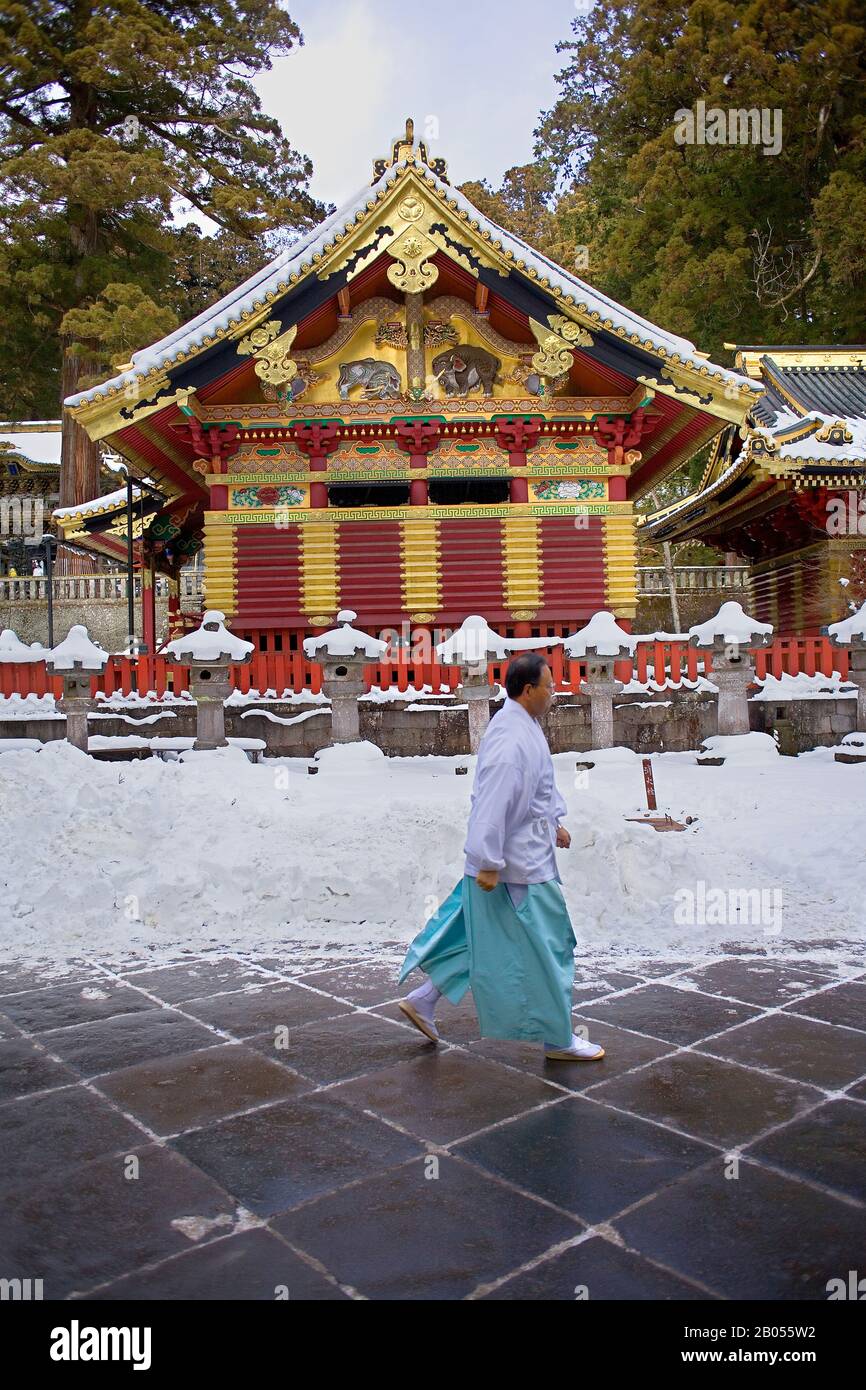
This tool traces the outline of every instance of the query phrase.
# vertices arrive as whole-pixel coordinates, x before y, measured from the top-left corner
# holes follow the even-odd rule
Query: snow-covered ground
[[[37,751],[22,749],[0,755],[0,943],[5,958],[148,960],[219,947],[298,955],[397,956],[459,878],[475,760],[439,757],[388,759],[367,744],[326,751],[312,777],[306,760],[269,760],[253,766],[239,749],[184,755],[183,760],[100,763],[57,741]],[[618,748],[601,757],[591,772],[577,772],[575,754],[555,755],[558,783],[569,804],[570,849],[557,852],[565,893],[580,942],[577,958],[624,968],[638,956],[691,963],[733,948],[764,952],[777,959],[809,959],[849,969],[866,961],[866,857],[863,852],[866,767],[834,764],[830,750],[743,766],[697,767],[693,753],[653,757],[659,808],[698,818],[684,833],[661,833],[624,819],[645,807],[640,758]]]

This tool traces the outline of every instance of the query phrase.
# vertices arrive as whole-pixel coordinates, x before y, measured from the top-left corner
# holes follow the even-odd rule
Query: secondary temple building
[[[866,347],[741,347],[736,352],[736,366],[765,388],[748,415],[746,430],[731,424],[716,440],[697,492],[648,518],[643,533],[655,541],[698,539],[750,561],[750,611],[782,633],[817,634],[826,623],[848,616],[852,593],[861,593],[866,579],[866,496],[862,491],[866,468]]]
[[[355,198],[211,308],[134,357],[116,377],[68,398],[65,405],[88,433],[124,457],[142,487],[136,547],[144,578],[143,637],[154,650],[153,577],[158,570],[171,578],[204,543],[205,607],[223,610],[236,633],[265,651],[297,650],[304,637],[333,626],[339,609],[351,607],[365,630],[397,629],[414,639],[480,612],[507,637],[571,633],[606,608],[628,628],[636,609],[635,498],[724,432],[736,431],[764,388],[753,377],[713,365],[695,346],[614,303],[489,220],[449,183],[445,162],[414,141],[411,122]],[[124,497],[115,494],[60,517],[67,538],[122,561],[126,553]],[[182,627],[175,599],[171,633]]]

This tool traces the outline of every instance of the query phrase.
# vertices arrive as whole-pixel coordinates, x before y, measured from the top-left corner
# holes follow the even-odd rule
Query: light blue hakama
[[[466,873],[409,946],[397,983],[401,983],[414,968],[421,968],[450,1002],[457,1004],[471,987],[482,1037],[545,1042],[558,1046],[569,1046],[572,1038],[571,1010],[576,938],[558,879],[527,884],[517,906],[506,884],[501,882],[489,893],[479,887],[474,877]]]

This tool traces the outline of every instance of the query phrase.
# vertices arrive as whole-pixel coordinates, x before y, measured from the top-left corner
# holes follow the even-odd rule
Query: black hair
[[[521,695],[527,685],[539,685],[542,671],[548,663],[537,651],[529,651],[516,656],[510,661],[505,678],[505,686],[508,696],[513,699]]]

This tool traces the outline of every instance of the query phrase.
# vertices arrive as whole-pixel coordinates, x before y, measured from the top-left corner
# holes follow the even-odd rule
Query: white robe
[[[540,724],[516,701],[507,696],[502,707],[493,717],[480,743],[465,845],[465,873],[475,878],[480,870],[496,869],[502,883],[519,885],[559,879],[555,855],[556,830],[559,819],[567,813],[567,805],[557,788],[550,750]]]

